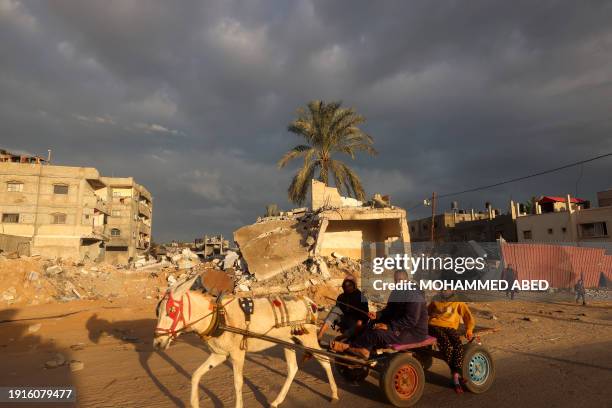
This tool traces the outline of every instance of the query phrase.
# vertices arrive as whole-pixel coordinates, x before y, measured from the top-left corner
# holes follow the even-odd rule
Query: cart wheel
[[[397,407],[410,407],[416,404],[420,399],[423,393],[425,380],[423,369],[419,361],[407,353],[398,353],[388,364],[380,379],[380,387],[383,392],[390,403]]]
[[[369,373],[369,367],[365,366],[352,365],[348,365],[344,364],[334,361],[334,367],[337,372],[345,379],[350,382],[360,382],[364,381],[367,377]]]
[[[433,356],[428,352],[419,352],[421,351],[414,353],[414,357],[422,364],[423,370],[429,370],[433,364]]]
[[[491,354],[482,346],[474,343],[470,343],[464,346],[464,355],[462,373],[466,388],[473,393],[478,394],[485,393],[492,385],[495,378],[495,368]]]

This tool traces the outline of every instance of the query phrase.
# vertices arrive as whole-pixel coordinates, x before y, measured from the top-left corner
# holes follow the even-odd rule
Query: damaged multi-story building
[[[104,178],[95,168],[52,165],[38,156],[18,155],[3,151],[0,157],[0,251],[24,254],[39,254],[46,257],[70,258],[76,260],[105,260],[108,246],[116,234],[113,225],[115,218],[123,219],[124,206],[122,202],[115,203],[113,192],[114,186],[129,187],[122,180],[131,180],[133,190],[138,191],[137,201],[133,202],[135,194],[130,197],[129,217],[139,228],[128,228],[131,239],[125,242],[128,257],[147,249],[150,241],[152,210],[150,193],[130,179]],[[146,227],[139,227],[145,222],[140,220],[141,208],[146,217]],[[109,261],[114,262],[115,256],[111,253]],[[141,204],[141,200],[146,200],[147,204]]]
[[[149,191],[143,186],[135,182],[132,177],[102,177],[102,181],[108,186],[110,198],[109,204],[110,210],[107,224],[110,237],[106,245],[106,261],[113,263],[127,263],[129,259],[148,250],[151,243],[152,213],[152,197]]]

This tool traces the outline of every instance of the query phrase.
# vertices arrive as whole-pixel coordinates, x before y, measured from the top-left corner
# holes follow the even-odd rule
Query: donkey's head
[[[160,301],[157,306],[156,312],[157,316],[157,325],[155,329],[153,344],[155,348],[166,349],[170,346],[171,341],[177,337],[183,332],[189,330],[189,322],[191,321],[192,307],[192,300],[189,291],[196,278],[193,278],[181,283],[174,287],[169,289]]]

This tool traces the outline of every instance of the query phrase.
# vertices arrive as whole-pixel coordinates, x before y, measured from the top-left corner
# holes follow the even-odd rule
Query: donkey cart
[[[434,358],[442,359],[442,355],[436,346],[436,339],[430,336],[424,341],[417,343],[391,345],[387,348],[379,350],[368,360],[334,352],[306,347],[297,342],[293,343],[268,336],[225,325],[219,325],[219,330],[240,334],[246,337],[256,338],[278,344],[282,346],[329,358],[333,361],[337,371],[346,379],[352,382],[357,382],[365,380],[369,374],[373,374],[379,378],[380,389],[391,404],[397,407],[411,407],[419,401],[423,393],[425,381],[424,370],[430,369]],[[493,384],[495,376],[495,368],[493,360],[490,354],[480,341],[480,335],[490,333],[492,330],[478,331],[472,340],[464,345],[463,378],[467,389],[473,393],[478,394],[486,392]]]
[[[346,379],[353,382],[364,381],[370,373],[378,377],[380,389],[391,404],[397,407],[409,407],[415,405],[420,399],[423,393],[425,381],[424,371],[432,366],[434,358],[443,359],[441,352],[437,348],[435,338],[430,336],[425,340],[419,343],[390,345],[389,348],[378,350],[376,354],[367,361],[359,363],[351,363],[344,360],[343,356],[336,356],[335,361],[336,370]],[[493,384],[495,377],[495,367],[491,355],[480,341],[480,335],[493,332],[487,329],[479,332],[471,341],[464,344],[464,358],[462,368],[462,376],[465,381],[464,385],[471,393],[480,394],[486,392]]]

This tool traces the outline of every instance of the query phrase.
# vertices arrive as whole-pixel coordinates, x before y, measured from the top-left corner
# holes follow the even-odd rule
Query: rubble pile
[[[63,259],[42,259],[38,257],[22,257],[15,259],[0,258],[0,305],[33,305],[84,299],[90,300],[103,299],[110,300],[121,297],[133,296],[142,299],[152,299],[157,298],[164,285],[163,278],[148,271],[127,270],[110,264],[89,262],[81,263]]]

